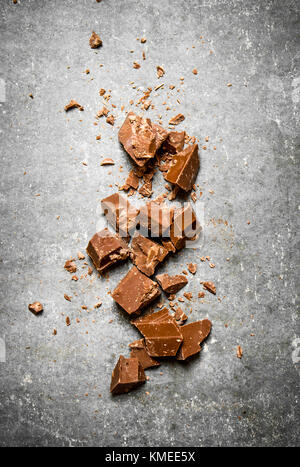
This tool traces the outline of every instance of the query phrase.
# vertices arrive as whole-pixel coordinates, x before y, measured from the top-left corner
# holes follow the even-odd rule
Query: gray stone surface
[[[210,446],[299,445],[299,326],[296,293],[297,244],[300,72],[299,66],[299,3],[295,1],[181,0],[104,0],[99,4],[94,0],[20,0],[16,6],[9,0],[1,0],[1,69],[0,73],[1,169],[1,262],[0,341],[6,345],[6,363],[0,363],[0,445],[63,446]],[[193,302],[183,304],[184,310],[194,309],[189,320],[210,317],[214,328],[199,357],[187,365],[169,362],[150,372],[147,385],[125,396],[112,398],[109,392],[110,374],[120,353],[128,355],[127,345],[139,335],[107,293],[128,270],[129,263],[113,270],[107,280],[92,276],[75,283],[63,268],[64,261],[86,247],[89,238],[100,224],[99,199],[115,191],[114,183],[123,183],[131,164],[117,142],[117,131],[131,98],[137,101],[145,87],[166,84],[151,96],[156,108],[146,113],[157,122],[160,114],[166,127],[170,117],[181,111],[187,119],[178,127],[197,137],[208,149],[200,151],[201,167],[197,182],[201,188],[205,220],[205,238],[202,250],[189,249],[169,261],[160,271],[180,272],[190,260],[199,264],[186,289],[194,293]],[[112,128],[103,121],[94,127],[94,117],[103,102],[98,93],[100,86],[111,91],[111,103],[115,104],[116,125]],[[215,280],[218,298],[207,293],[203,304],[197,298],[201,280]],[[89,37],[92,30],[99,32],[104,46],[97,51],[89,49]],[[44,315],[35,318],[26,308],[35,299],[44,303]],[[73,111],[66,115],[62,108],[73,97],[85,107],[85,112]],[[100,167],[101,157],[113,157],[116,161],[114,168]],[[155,177],[155,196],[164,190],[160,172]],[[215,269],[198,260],[202,255],[210,255]],[[165,67],[165,77],[156,79],[156,65]],[[236,346],[241,344],[244,354],[241,360],[236,357]],[[93,310],[98,295],[103,302],[102,309]],[[131,66],[135,59],[142,65],[138,71]],[[64,292],[73,297],[71,304],[64,299]],[[136,39],[144,36],[148,39],[144,46]],[[71,320],[69,328],[64,324],[67,314]],[[168,89],[169,83],[177,86],[173,92]],[[81,305],[87,305],[90,311],[80,310]],[[164,100],[172,109],[166,112]],[[94,139],[101,132],[101,142]],[[139,203],[137,195],[130,200]]]

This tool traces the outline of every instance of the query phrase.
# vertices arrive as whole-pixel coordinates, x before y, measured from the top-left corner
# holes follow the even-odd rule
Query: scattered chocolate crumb
[[[65,263],[64,267],[67,271],[71,273],[75,273],[77,270],[77,268],[75,262],[72,260],[67,260]]]
[[[37,315],[43,311],[43,306],[39,301],[38,303],[37,301],[33,303],[28,305],[28,309],[34,314]]]
[[[241,359],[243,354],[243,351],[240,345],[238,345],[236,353],[237,358]]]
[[[70,323],[70,319],[67,315],[65,322],[66,320],[66,325],[69,326],[70,326],[71,322]]]
[[[193,202],[196,203],[197,199],[197,196],[195,192],[192,192],[191,195],[190,195]]]
[[[81,111],[85,110],[84,109],[84,107],[80,105],[77,101],[73,100],[70,100],[69,104],[67,104],[64,108],[64,109],[66,112],[74,108],[78,108]]]
[[[106,93],[106,90],[102,88],[99,90],[99,95],[102,96]]]
[[[113,126],[114,126],[115,121],[115,117],[112,115],[111,115],[106,118],[106,122]]]
[[[73,276],[72,276],[71,280],[76,281],[78,281],[78,277],[75,275]]]
[[[141,39],[141,43],[146,43],[147,39],[144,37],[142,38]]]
[[[197,69],[193,69],[192,72],[194,75],[197,75],[198,73]]]
[[[98,47],[102,46],[102,41],[99,36],[98,34],[97,34],[93,31],[91,36],[89,40],[90,47],[93,49],[100,48]]]
[[[198,293],[198,298],[204,298],[205,296],[205,292],[202,291]]]
[[[192,300],[193,296],[191,292],[184,292],[183,294],[185,297],[186,298],[190,301]]]
[[[165,74],[165,71],[163,67],[159,66],[156,67],[157,71],[157,77],[160,78]]]
[[[211,281],[204,281],[206,282],[201,282],[205,290],[206,290],[212,293],[212,294],[216,294],[216,289],[215,284]]]
[[[188,265],[188,269],[190,273],[195,274],[197,270],[197,265],[193,263],[189,263]]]
[[[101,166],[108,165],[115,165],[115,163],[113,159],[109,158],[106,158],[102,160],[100,164]]]
[[[79,260],[84,260],[85,259],[85,255],[83,253],[79,252],[78,251],[77,256]]]
[[[88,275],[92,275],[93,274],[93,270],[90,266],[88,269]]]
[[[94,305],[94,308],[97,309],[101,307],[102,303],[100,300],[98,303]]]
[[[209,263],[210,268],[215,268],[215,264],[213,263]]]
[[[183,114],[179,114],[170,119],[169,124],[173,125],[177,125],[183,121],[185,120],[185,118]]]
[[[65,301],[66,300],[71,302],[71,297],[66,294],[64,294]]]
[[[142,66],[137,62],[135,62],[137,61],[133,62],[133,68],[138,69]]]
[[[57,335],[57,330],[55,328],[53,331],[53,335]]]

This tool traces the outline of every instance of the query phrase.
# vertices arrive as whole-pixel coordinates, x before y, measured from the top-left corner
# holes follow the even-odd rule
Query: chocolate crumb
[[[100,48],[98,47],[102,46],[102,41],[99,36],[98,34],[97,34],[93,31],[91,36],[89,40],[90,47],[93,49]]]
[[[34,314],[37,315],[43,311],[43,305],[39,302],[35,302],[33,303],[28,305],[28,309]]]

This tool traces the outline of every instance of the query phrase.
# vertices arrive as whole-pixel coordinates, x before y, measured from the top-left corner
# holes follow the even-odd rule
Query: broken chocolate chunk
[[[203,281],[205,282],[201,282],[203,286],[203,288],[213,294],[216,294],[216,289],[215,284],[211,281]]]
[[[153,238],[162,236],[166,237],[170,237],[170,230],[173,219],[175,209],[172,207],[162,206],[153,201],[149,201],[146,205],[141,207],[139,215],[140,225],[141,232],[145,235],[148,235]]]
[[[144,370],[139,360],[135,357],[127,358],[121,355],[112,373],[112,376],[110,390],[113,394],[118,394],[127,393],[133,389],[140,385],[146,381]]]
[[[127,237],[135,230],[137,224],[139,211],[131,205],[127,199],[123,196],[118,193],[114,193],[106,198],[102,199],[101,202],[102,209],[109,223],[114,229],[118,233],[122,236]]]
[[[173,125],[177,125],[183,121],[185,120],[185,118],[183,114],[179,114],[170,119],[169,124]]]
[[[201,227],[195,213],[192,208],[190,202],[188,204],[176,210],[174,216],[173,222],[171,226],[170,233],[170,239],[177,250],[182,249],[185,245],[187,240],[193,240],[196,235],[198,235],[201,230]]]
[[[43,306],[39,301],[38,303],[37,301],[33,303],[28,305],[28,309],[34,314],[37,315],[43,311]]]
[[[77,267],[75,262],[72,260],[67,260],[65,263],[64,267],[67,271],[71,273],[75,273],[77,271]]]
[[[185,141],[186,134],[185,131],[179,132],[174,131],[168,133],[168,136],[163,145],[162,149],[166,152],[171,154],[175,154],[180,152],[183,150]]]
[[[166,357],[175,356],[182,342],[183,338],[180,330],[174,318],[168,314],[168,310],[164,309],[140,319],[133,323],[139,330],[145,339],[146,350],[151,357]]]
[[[190,357],[200,352],[201,350],[200,343],[209,335],[211,328],[211,322],[207,319],[203,319],[205,320],[193,322],[189,324],[181,326],[180,330],[183,336],[183,342],[179,350],[178,354],[176,358],[179,360],[185,360]]]
[[[123,239],[117,234],[113,234],[106,228],[101,231],[95,234],[90,240],[86,250],[88,254],[92,260],[97,270],[101,273],[116,262],[123,261],[129,257],[129,249],[127,245]]]
[[[198,145],[194,144],[185,148],[184,150],[174,155],[172,160],[172,164],[165,176],[165,178],[168,182],[172,183],[183,190],[187,192],[191,190],[197,176],[200,164],[199,160],[198,149]]]
[[[145,341],[144,339],[140,339],[140,340],[135,341],[129,345],[129,346],[131,350],[130,356],[132,357],[136,357],[140,362],[144,370],[153,367],[160,366],[160,363],[149,355],[146,349]]]
[[[132,253],[131,257],[133,262],[138,268],[142,272],[148,276],[150,276],[154,274],[157,265],[163,262],[169,251],[161,245],[139,234],[136,234],[133,239],[131,245]]]
[[[187,316],[179,306],[175,311],[175,313],[174,317],[176,321],[177,324],[181,326],[188,318]]]
[[[118,134],[120,143],[123,145],[126,151],[138,166],[142,167],[146,165],[149,160],[153,158],[157,150],[161,145],[163,141],[167,136],[167,131],[163,137],[163,132],[158,130],[158,125],[153,125],[150,119],[143,118],[138,116],[132,112],[129,112]]]
[[[166,293],[175,294],[185,286],[188,282],[187,278],[183,275],[179,275],[171,276],[166,273],[165,274],[161,274],[156,276],[156,279],[162,288]]]
[[[188,265],[188,269],[191,274],[195,274],[197,271],[197,265],[193,263],[189,263]]]
[[[99,36],[98,34],[97,34],[93,31],[91,36],[89,40],[90,47],[93,49],[100,48],[98,47],[102,46],[102,41]]]
[[[130,315],[140,313],[142,309],[153,301],[160,295],[159,285],[141,272],[134,266],[120,282],[112,294],[112,298]]]
[[[74,100],[71,100],[70,103],[65,106],[64,109],[66,112],[74,108],[78,108],[81,111],[85,110],[84,109],[84,107],[82,106]]]

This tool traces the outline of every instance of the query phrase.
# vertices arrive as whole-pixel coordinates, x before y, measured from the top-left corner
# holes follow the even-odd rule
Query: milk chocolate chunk
[[[130,356],[133,357],[137,358],[140,362],[144,370],[153,367],[160,366],[160,363],[149,355],[146,349],[145,341],[144,339],[140,339],[140,340],[135,341],[129,345],[129,346],[131,350]]]
[[[110,232],[107,228],[106,228],[101,231],[95,234],[90,240],[86,250],[88,254],[92,260],[95,267],[101,273],[115,263],[127,259],[129,256],[129,249],[126,243],[118,234],[114,234]]]
[[[180,307],[178,307],[175,312],[174,318],[175,318],[177,324],[181,326],[188,318],[187,316]]]
[[[209,335],[211,328],[211,322],[207,319],[203,319],[205,320],[195,322],[181,326],[180,330],[183,336],[183,342],[181,346],[177,355],[177,360],[185,360],[190,357],[200,352],[201,350],[200,343]]]
[[[215,284],[211,281],[203,281],[205,282],[201,282],[203,286],[203,288],[213,294],[216,294],[216,289]]]
[[[170,231],[170,238],[172,242],[176,248],[178,250],[184,247],[187,239],[191,240],[201,231],[201,227],[195,213],[192,208],[190,202],[186,205],[176,210],[173,221]]]
[[[165,274],[161,274],[156,276],[156,279],[162,288],[166,293],[175,294],[185,286],[188,282],[187,278],[183,275],[179,275],[171,276],[166,273]]]
[[[165,176],[165,178],[168,182],[172,183],[183,190],[187,192],[191,190],[197,176],[200,164],[199,160],[198,149],[198,144],[189,146],[179,153],[174,155],[173,157],[171,166]]]
[[[109,223],[115,230],[118,233],[122,236],[127,237],[131,232],[135,230],[137,222],[137,218],[139,211],[131,205],[127,199],[118,193],[114,193],[114,194],[105,198],[101,200],[102,209]]]
[[[128,393],[128,392],[142,384],[145,383],[146,380],[144,371],[140,362],[137,358],[133,357],[127,358],[121,355],[112,373],[112,376],[110,389],[111,393],[116,394]]]
[[[102,41],[99,36],[98,34],[97,34],[93,31],[91,36],[89,40],[90,47],[93,49],[100,48],[98,47],[102,46]]]
[[[133,262],[138,268],[142,272],[148,276],[150,276],[154,274],[156,266],[163,261],[168,254],[168,250],[161,245],[139,234],[136,234],[133,239],[131,244],[132,254],[132,258]]]
[[[123,145],[126,151],[138,166],[142,167],[146,165],[150,159],[152,159],[164,140],[167,136],[167,132],[163,133],[163,129],[157,125],[153,125],[150,119],[141,117],[131,112],[129,112],[118,134],[120,143]]]
[[[28,305],[28,309],[34,314],[37,315],[43,311],[43,305],[39,302],[35,302],[33,303]]]
[[[162,149],[166,152],[171,153],[169,154],[174,154],[178,153],[182,151],[184,147],[185,139],[186,134],[185,131],[179,132],[174,131],[168,133],[168,136],[163,145]]]
[[[151,315],[147,315],[144,319],[142,318],[133,323],[139,330],[145,339],[146,350],[151,357],[166,357],[175,356],[182,342],[183,338],[180,330],[174,318],[168,314],[168,310],[165,309]]]
[[[120,282],[112,294],[112,298],[130,315],[135,314],[139,314],[143,308],[149,304],[159,296],[160,292],[158,284],[139,271],[134,265],[131,270],[127,274]]]
[[[143,206],[140,209],[139,218],[141,231],[144,235],[148,235],[153,238],[160,237],[170,237],[171,225],[173,221],[174,213],[175,209],[172,207],[162,206],[152,201]]]

